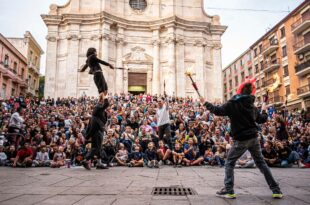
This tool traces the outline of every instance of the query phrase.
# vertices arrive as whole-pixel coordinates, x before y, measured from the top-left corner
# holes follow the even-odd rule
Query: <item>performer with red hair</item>
[[[236,195],[234,191],[234,168],[237,160],[243,155],[245,151],[249,150],[254,160],[256,165],[264,175],[268,185],[273,192],[272,196],[275,198],[282,198],[283,196],[278,184],[273,177],[271,172],[262,155],[260,144],[258,138],[258,129],[257,124],[264,123],[267,121],[268,117],[266,110],[266,103],[263,103],[262,107],[262,111],[259,111],[257,107],[254,106],[256,86],[255,85],[255,79],[251,79],[247,78],[245,82],[240,85],[236,95],[233,96],[228,102],[221,106],[215,106],[209,102],[205,102],[202,97],[200,102],[204,103],[204,106],[213,113],[219,116],[228,116],[231,121],[231,135],[234,141],[233,145],[228,154],[225,166],[225,177],[224,181],[225,187],[216,193],[216,196],[228,198],[236,198]]]

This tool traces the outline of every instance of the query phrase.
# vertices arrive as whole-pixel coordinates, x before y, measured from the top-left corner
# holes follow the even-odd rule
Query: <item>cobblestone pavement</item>
[[[162,205],[167,204],[171,205],[176,204],[180,205],[187,204],[200,204],[207,205],[212,204],[216,205],[225,204],[244,204],[248,205],[261,204],[277,204],[281,205],[310,204],[310,169],[299,169],[295,168],[283,169],[275,168],[271,170],[279,183],[285,196],[282,200],[276,200],[271,197],[271,193],[262,175],[258,169],[237,169],[235,172],[235,190],[238,198],[234,200],[222,199],[215,196],[215,192],[223,186],[224,169],[209,167],[185,167],[181,168],[165,167],[158,169],[114,167],[107,170],[95,170],[87,171],[80,167],[70,169],[66,168],[53,169],[49,168],[30,168],[26,169],[0,168],[0,204],[19,204],[23,205],[32,204],[72,204],[81,205],[128,204],[158,204]],[[160,187],[167,186],[180,186],[193,188],[197,193],[197,195],[183,196],[152,196],[152,189],[156,186]]]

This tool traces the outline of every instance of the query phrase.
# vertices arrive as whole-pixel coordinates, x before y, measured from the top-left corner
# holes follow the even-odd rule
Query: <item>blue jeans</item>
[[[264,175],[266,181],[272,191],[280,191],[279,185],[278,184],[273,177],[271,172],[269,168],[263,158],[260,145],[258,140],[257,138],[253,138],[248,140],[242,141],[234,141],[234,143],[228,154],[225,165],[225,177],[224,181],[225,187],[227,191],[233,191],[234,185],[234,168],[237,160],[243,155],[246,150],[249,150],[253,159],[254,160],[256,165]]]
[[[289,165],[290,164],[295,162],[299,160],[300,159],[299,155],[296,151],[292,151],[289,156],[288,159],[284,160],[281,161],[281,167],[288,167]]]
[[[224,166],[225,162],[226,161],[218,156],[215,156],[215,159],[218,165],[220,166]]]

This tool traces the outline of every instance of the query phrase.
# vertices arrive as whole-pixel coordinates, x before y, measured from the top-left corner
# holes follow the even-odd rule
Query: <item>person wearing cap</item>
[[[261,113],[254,105],[256,88],[255,85],[255,79],[247,79],[239,88],[237,91],[237,95],[235,95],[226,103],[221,106],[215,106],[201,98],[200,100],[209,111],[219,116],[228,116],[231,121],[231,132],[234,142],[228,154],[225,166],[225,177],[224,181],[225,187],[216,193],[216,196],[228,198],[236,198],[236,194],[234,192],[234,169],[236,162],[248,149],[251,154],[256,165],[264,175],[266,181],[273,193],[272,196],[275,198],[282,198],[283,195],[278,184],[275,180],[268,166],[264,160],[258,138],[258,129],[257,124],[261,124],[267,121],[268,117],[265,103],[263,104]]]

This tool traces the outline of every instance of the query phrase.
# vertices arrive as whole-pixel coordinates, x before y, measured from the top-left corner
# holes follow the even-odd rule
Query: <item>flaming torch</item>
[[[194,71],[192,71],[193,69],[194,68],[190,67],[186,70],[185,75],[189,77],[192,83],[192,85],[196,91],[198,95],[200,98],[202,97],[200,93],[199,92],[196,82],[195,83],[192,77],[192,76],[196,74],[192,72]]]
[[[266,93],[264,96],[264,102],[267,103],[269,98],[269,93],[274,91],[275,89],[279,87],[280,83],[280,78],[278,74],[274,74],[273,76],[274,82],[271,86],[267,88]]]

